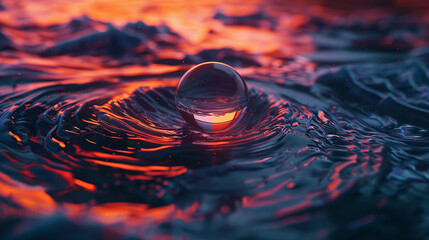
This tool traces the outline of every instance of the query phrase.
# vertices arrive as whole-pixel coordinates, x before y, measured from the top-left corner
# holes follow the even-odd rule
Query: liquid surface
[[[198,65],[187,71],[182,77],[179,82],[175,92],[175,102],[177,107],[181,114],[188,123],[196,127],[210,132],[215,131],[223,130],[228,127],[232,128],[235,120],[239,118],[243,109],[247,106],[248,100],[248,90],[245,82],[240,75],[229,65],[217,62],[207,62]]]
[[[427,8],[415,1],[385,1],[379,6],[356,3],[330,5],[320,2],[280,4],[276,1],[221,4],[217,1],[170,1],[166,4],[140,1],[32,1],[2,0],[0,10],[0,239],[196,239],[426,239],[429,235],[429,76],[429,32]],[[205,61],[220,61],[233,66],[246,80],[248,88],[248,103],[237,122],[237,128],[221,134],[204,132],[188,125],[175,106],[175,88],[181,76],[194,65]]]

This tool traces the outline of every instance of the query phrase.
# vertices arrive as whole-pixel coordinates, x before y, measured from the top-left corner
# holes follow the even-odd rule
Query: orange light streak
[[[61,146],[63,148],[67,147],[66,146],[64,143],[52,137],[51,139],[58,144],[60,145],[58,146]]]
[[[96,186],[92,184],[88,183],[78,179],[75,179],[74,182],[75,184],[80,186],[92,192],[94,192],[96,190]]]
[[[10,131],[8,133],[13,137],[19,142],[22,142],[22,140],[19,136],[15,134]]]

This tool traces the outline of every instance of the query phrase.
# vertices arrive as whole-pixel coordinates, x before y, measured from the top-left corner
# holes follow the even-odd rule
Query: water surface
[[[162,4],[138,1],[24,1],[2,0],[0,19],[0,238],[5,239],[423,239],[428,236],[429,201],[429,20],[424,7],[386,1],[380,6],[362,4],[333,6],[322,3],[287,3],[250,1],[239,4],[208,1],[193,3],[170,2]],[[220,61],[232,66],[245,78],[249,91],[249,103],[235,127],[226,132],[206,133],[185,122],[174,104],[174,90],[180,78],[191,66],[206,61]]]

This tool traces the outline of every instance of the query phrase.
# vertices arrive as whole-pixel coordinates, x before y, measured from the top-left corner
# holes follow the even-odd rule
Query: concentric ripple
[[[429,130],[429,87],[427,14],[396,16],[390,8],[352,14],[329,8],[306,8],[305,14],[298,14],[293,7],[285,11],[276,3],[267,3],[265,8],[250,1],[249,6],[209,9],[214,3],[192,5],[192,15],[182,11],[173,0],[168,6],[135,1],[126,4],[107,1],[109,13],[99,4],[85,6],[92,11],[82,16],[74,16],[79,9],[58,0],[55,6],[62,6],[60,15],[41,11],[40,1],[26,1],[26,5],[3,0],[0,9],[0,52],[0,239],[15,239],[334,239],[423,239],[428,236]],[[175,89],[181,76],[193,66],[205,61],[221,61],[234,67],[246,79],[250,101],[238,120],[231,126],[221,131],[208,133],[193,127],[184,120],[175,105]],[[187,22],[181,15],[193,18]],[[66,14],[63,9],[76,9]]]
[[[209,207],[211,214],[230,214],[231,218],[241,218],[240,224],[258,223],[259,228],[271,228],[274,222],[283,226],[310,219],[304,212],[311,208],[323,207],[328,201],[333,201],[360,181],[377,173],[381,165],[382,145],[375,140],[378,134],[364,129],[363,125],[335,107],[322,106],[312,107],[299,102],[299,98],[311,98],[306,90],[290,86],[281,87],[254,79],[249,82],[249,104],[242,116],[233,127],[224,132],[208,134],[192,127],[182,119],[174,103],[174,86],[155,86],[139,87],[127,94],[118,89],[116,94],[106,95],[105,83],[93,84],[84,87],[88,92],[73,92],[73,85],[49,87],[37,90],[39,98],[26,94],[16,95],[14,101],[21,105],[5,113],[13,121],[8,125],[10,144],[18,145],[4,154],[10,158],[34,162],[29,166],[22,166],[14,161],[10,163],[15,175],[27,184],[43,181],[49,190],[49,201],[74,204],[91,203],[92,207],[103,206],[108,213],[111,202],[123,202],[145,204],[150,207],[172,206],[183,201],[197,204],[187,217],[196,220],[207,201],[202,196],[212,196],[216,205]],[[120,206],[123,212],[133,211],[128,204]],[[224,193],[233,193],[232,199],[223,199]],[[36,131],[31,131],[31,126],[36,126]],[[357,129],[362,129],[361,134],[356,134]],[[286,96],[295,95],[295,100]],[[111,88],[122,89],[118,85]],[[140,215],[141,222],[146,217]]]

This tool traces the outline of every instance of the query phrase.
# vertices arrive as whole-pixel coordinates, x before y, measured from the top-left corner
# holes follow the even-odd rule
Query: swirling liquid
[[[163,3],[136,1],[34,1],[2,0],[0,10],[0,239],[425,239],[428,230],[429,94],[428,16],[426,5],[413,2],[385,1],[379,6],[360,4],[290,3],[247,1],[238,5],[211,1],[196,2],[170,1]],[[192,126],[182,116],[175,103],[175,89],[184,73],[197,64],[209,61],[225,62],[235,68],[246,81],[248,89],[247,107],[221,114],[191,116],[202,129]],[[229,123],[232,118],[234,127],[212,132],[204,131],[206,121],[210,128]]]

